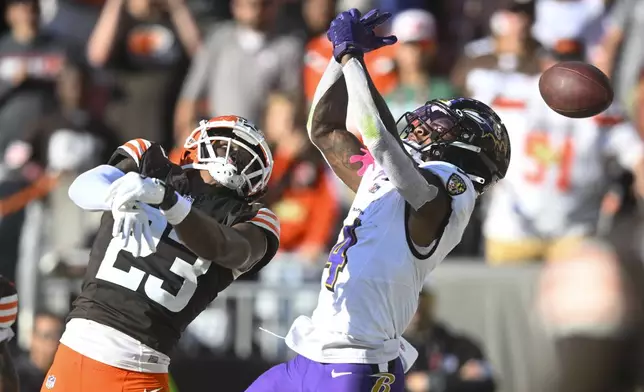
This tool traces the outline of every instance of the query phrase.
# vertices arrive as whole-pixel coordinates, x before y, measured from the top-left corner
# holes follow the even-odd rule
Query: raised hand
[[[394,44],[398,39],[394,36],[380,37],[374,34],[374,28],[388,20],[392,15],[387,12],[381,12],[375,9],[362,16],[359,10],[355,9],[351,9],[348,11],[342,12],[333,20],[327,33],[328,39],[332,42],[334,58],[339,62],[344,54],[352,54],[357,56],[361,56],[366,53],[388,45]]]

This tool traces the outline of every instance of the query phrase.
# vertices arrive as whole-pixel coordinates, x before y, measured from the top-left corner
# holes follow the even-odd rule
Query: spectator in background
[[[4,154],[5,149],[10,142],[21,137],[22,133],[34,117],[39,117],[53,105],[54,81],[63,64],[65,55],[64,50],[51,38],[39,32],[39,9],[37,0],[8,0],[5,16],[10,27],[10,31],[0,39],[0,154]]]
[[[635,89],[640,71],[644,64],[644,2],[639,0],[616,0],[607,21],[607,27],[596,59],[596,65],[612,78],[615,91],[615,96],[629,112],[633,108]]]
[[[90,109],[92,87],[91,76],[88,70],[68,61],[57,78],[56,89],[56,108],[38,119],[23,133],[21,138],[9,145],[4,159],[7,166],[12,169],[17,169],[28,165],[27,171],[37,176],[47,169],[82,172],[108,160],[114,149],[118,146],[113,132],[100,118],[96,117]],[[61,139],[63,134],[67,138],[76,139],[81,149],[70,150],[56,148],[50,144],[57,139]]]
[[[435,8],[434,15],[440,15],[438,22],[441,39],[440,50],[441,56],[437,58],[437,68],[442,72],[449,73],[453,65],[461,55],[464,47],[469,46],[472,41],[490,35],[492,27],[490,21],[495,12],[514,7],[523,7],[528,14],[532,14],[534,0],[448,0],[450,1],[430,2]],[[483,52],[489,48],[488,39],[477,43],[483,43]],[[485,53],[477,53],[473,55],[480,55]]]
[[[532,28],[532,34],[541,45],[551,47],[559,40],[564,39],[576,38],[581,40],[587,47],[590,42],[586,39],[591,39],[592,35],[586,36],[583,33],[592,33],[585,28],[590,24],[604,12],[605,6],[605,0],[540,0],[535,2],[535,22]]]
[[[172,146],[172,110],[189,60],[200,46],[200,35],[197,25],[183,0],[107,0],[87,45],[87,60],[93,67],[106,69],[113,73],[117,92],[121,97],[108,105],[106,112],[107,120],[117,133],[120,143],[138,137],[158,142],[165,146]]]
[[[496,111],[508,129],[514,130],[519,127],[524,127],[525,119],[524,113],[527,97],[532,93],[530,89],[518,87],[530,82],[540,71],[537,51],[538,45],[530,36],[531,19],[528,6],[516,3],[494,12],[489,22],[492,35],[483,39],[468,44],[451,74],[452,81],[461,94],[472,97],[488,104]]]
[[[214,27],[203,46],[198,52],[190,68],[180,95],[175,114],[175,140],[180,141],[185,139],[200,117],[210,117],[233,113],[246,118],[262,127],[266,105],[266,97],[274,91],[293,98],[292,104],[298,107],[301,103],[301,72],[302,44],[294,37],[273,33],[280,0],[232,0],[233,21],[224,22]],[[205,113],[200,112],[198,105],[202,98],[207,98],[207,108]]]
[[[441,77],[430,76],[430,67],[436,53],[436,30],[434,16],[427,11],[420,9],[410,9],[394,16],[391,33],[399,39],[395,55],[396,69],[399,82],[392,92],[386,95],[385,99],[395,119],[407,112],[410,112],[421,106],[426,102],[433,99],[454,97],[455,93],[449,80]]]
[[[487,262],[496,265],[508,265],[553,259],[580,241],[595,233],[602,217],[600,213],[602,200],[611,185],[608,168],[612,159],[635,176],[635,190],[640,197],[644,195],[644,144],[631,123],[627,122],[617,105],[592,118],[572,119],[559,115],[546,106],[538,91],[538,76],[534,76],[532,81],[513,88],[531,92],[522,115],[526,120],[523,126],[512,129],[513,162],[500,186],[490,193],[490,203],[484,226]],[[559,61],[583,60],[585,53],[581,41],[566,41],[542,52],[540,64],[544,71]]]
[[[510,94],[514,91],[513,84],[517,78],[526,75],[536,75],[539,71],[537,57],[537,43],[530,37],[529,30],[531,22],[530,16],[524,5],[514,4],[512,6],[499,10],[493,14],[489,21],[492,35],[484,39],[472,42],[465,47],[464,52],[452,71],[451,76],[452,81],[461,94],[480,100],[497,109],[494,105],[494,100],[498,98],[505,99],[505,94]]]
[[[20,355],[17,359],[15,364],[20,382],[20,392],[40,392],[46,373],[49,369],[52,363],[58,346],[59,340],[62,335],[64,323],[58,316],[52,313],[40,311],[35,315],[30,349],[28,354]]]
[[[67,188],[77,175],[108,160],[112,152],[118,145],[112,130],[89,110],[92,83],[87,69],[67,63],[58,78],[56,89],[57,95],[57,109],[35,120],[33,126],[26,130],[20,141],[13,142],[8,148],[5,157],[6,164],[11,168],[19,170],[32,181],[31,192],[20,200],[21,208],[34,199],[42,197],[49,192],[48,202],[52,227],[67,227],[65,231],[55,230],[46,230],[47,240],[56,251],[64,251],[85,247],[90,235],[97,229],[98,222],[88,218],[97,216],[78,209],[67,195]]]
[[[469,96],[485,103],[494,109],[509,129],[515,132],[516,122],[525,120],[522,116],[525,102],[526,89],[517,87],[527,82],[531,77],[539,72],[536,54],[536,44],[529,34],[529,29],[531,22],[531,3],[511,3],[494,12],[488,22],[491,32],[491,36],[472,42],[465,47],[463,53],[451,73],[450,78],[460,95]],[[486,201],[484,197],[477,200],[477,206],[472,215],[461,242],[453,253],[469,256],[481,254],[481,227]]]
[[[493,392],[495,388],[491,366],[484,356],[483,352],[480,347],[469,338],[449,331],[445,326],[436,320],[433,312],[434,308],[434,297],[431,291],[425,289],[420,294],[418,309],[412,321],[403,335],[414,347],[420,354],[406,376],[406,390],[410,392]]]

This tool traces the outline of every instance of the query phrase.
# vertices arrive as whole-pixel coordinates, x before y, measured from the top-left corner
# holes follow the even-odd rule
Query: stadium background
[[[587,46],[587,58],[612,76],[619,101],[642,136],[644,99],[640,71],[644,58],[644,0],[300,0],[8,0],[3,3],[4,23],[0,54],[0,273],[16,280],[21,298],[15,350],[24,379],[23,390],[39,384],[61,328],[55,317],[64,317],[79,286],[99,216],[78,210],[67,197],[67,188],[77,174],[104,161],[118,144],[139,136],[160,142],[169,150],[179,147],[196,120],[229,113],[243,115],[261,126],[274,148],[275,169],[266,201],[282,221],[282,249],[276,260],[260,274],[236,283],[189,327],[172,361],[172,372],[180,390],[240,391],[267,367],[291,356],[282,341],[259,327],[283,337],[295,315],[310,313],[316,301],[320,272],[352,196],[338,183],[309,143],[304,129],[307,106],[331,50],[322,33],[336,12],[354,6],[364,11],[377,6],[401,16],[390,28],[401,38],[401,44],[378,51],[364,59],[396,117],[430,99],[457,95],[486,96],[489,105],[508,105],[515,75],[536,75],[539,50],[555,48],[564,40],[576,39]],[[549,391],[559,371],[552,340],[541,321],[535,303],[544,260],[529,260],[495,267],[485,262],[482,223],[486,212],[484,198],[460,246],[431,276],[427,288],[436,295],[435,318],[476,342],[489,360],[498,391]],[[631,178],[616,171],[601,209],[609,224],[627,216],[633,232],[638,227],[637,200],[631,194]],[[477,84],[481,69],[495,76]]]

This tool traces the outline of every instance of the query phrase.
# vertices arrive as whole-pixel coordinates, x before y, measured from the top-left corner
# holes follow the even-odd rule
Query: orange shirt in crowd
[[[312,101],[316,89],[332,54],[332,46],[327,38],[325,33],[307,42],[305,53],[303,76],[304,90],[308,103]],[[375,86],[382,95],[386,95],[396,87],[398,80],[395,70],[395,60],[394,58],[397,45],[386,46],[375,51],[365,54],[364,59],[366,67],[370,74]]]
[[[317,164],[307,161],[297,163],[292,167],[295,158],[283,149],[277,148],[274,152],[274,168],[269,184],[269,189],[279,184],[288,170],[292,173],[280,200],[270,206],[280,220],[280,251],[296,251],[301,247],[318,247],[325,249],[335,226],[338,215],[338,200],[334,190],[333,181],[323,161]]]

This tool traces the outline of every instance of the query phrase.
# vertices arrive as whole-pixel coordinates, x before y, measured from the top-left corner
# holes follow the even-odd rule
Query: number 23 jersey
[[[472,183],[457,167],[445,162],[429,162],[421,165],[421,170],[428,170],[440,178],[452,199],[450,217],[445,220],[441,236],[426,248],[420,248],[413,244],[408,235],[406,222],[411,209],[379,167],[372,165],[366,171],[336,244],[331,251],[322,280],[317,306],[310,318],[302,316],[295,320],[286,338],[287,345],[296,352],[312,360],[323,363],[356,363],[379,364],[398,358],[401,343],[400,338],[417,309],[419,293],[427,276],[459,242],[473,210],[476,198]]]
[[[135,245],[132,238],[124,249],[122,239],[112,237],[113,216],[109,211],[103,215],[98,234],[91,251],[89,264],[80,296],[75,300],[69,319],[79,318],[91,320],[115,329],[166,355],[174,347],[184,330],[216,297],[223,290],[242,274],[259,270],[273,258],[279,245],[279,223],[274,213],[258,204],[251,204],[227,194],[214,198],[208,208],[219,222],[227,226],[245,222],[257,225],[267,233],[268,246],[264,258],[246,271],[232,270],[199,258],[183,244],[172,227],[156,208],[142,205],[148,216],[153,237],[158,249],[152,254],[144,241],[141,257],[135,258],[131,252]],[[138,138],[120,147],[115,156],[122,155],[134,159],[140,169],[150,166],[143,164],[150,143]]]

